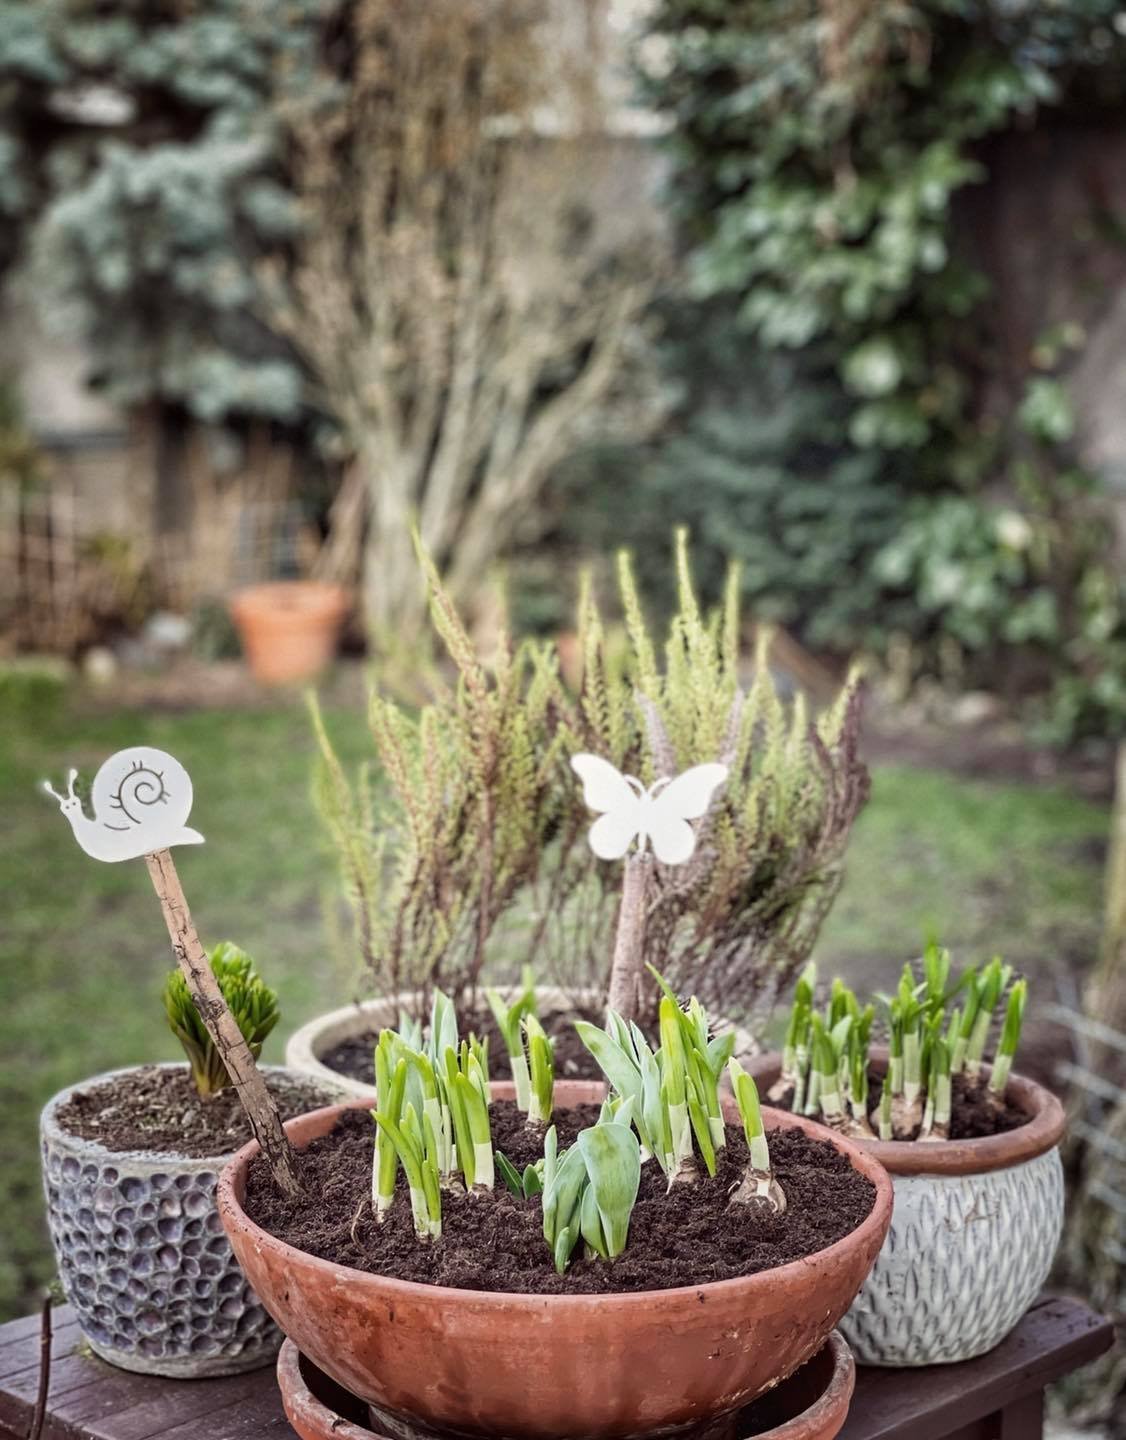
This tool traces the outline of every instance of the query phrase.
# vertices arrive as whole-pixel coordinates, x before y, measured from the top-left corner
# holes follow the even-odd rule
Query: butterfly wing
[[[609,762],[595,755],[583,753],[573,756],[571,762],[572,767],[582,780],[584,800],[590,809],[602,813],[618,812],[638,797],[624,776]]]
[[[623,857],[640,831],[640,798],[631,794],[631,807],[628,811],[612,812],[604,815],[595,822],[589,833],[589,843],[595,855],[604,860],[616,860]]]
[[[657,858],[664,864],[674,865],[684,863],[695,852],[696,838],[689,821],[701,818],[707,811],[715,791],[727,778],[728,770],[724,764],[712,763],[692,767],[648,799],[646,824]]]
[[[599,757],[589,754],[581,754],[572,757],[572,767],[583,781],[585,802],[591,809],[603,813],[591,828],[589,840],[592,849],[599,858],[610,860],[622,858],[639,831],[642,799],[614,766]]]

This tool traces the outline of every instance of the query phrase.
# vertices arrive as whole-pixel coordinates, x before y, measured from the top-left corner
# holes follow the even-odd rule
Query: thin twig
[[[195,927],[169,850],[163,848],[144,857],[160,903],[174,952],[196,1008],[229,1073],[254,1134],[269,1165],[275,1181],[284,1194],[295,1197],[300,1191],[294,1153],[282,1126],[277,1107],[256,1064],[248,1044],[223,997]]]
[[[52,1298],[49,1293],[44,1296],[41,1311],[39,1373],[36,1401],[28,1433],[27,1440],[40,1440],[46,1413],[51,1371],[52,1325]]]

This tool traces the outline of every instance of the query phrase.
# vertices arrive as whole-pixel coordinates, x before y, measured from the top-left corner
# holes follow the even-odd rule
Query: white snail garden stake
[[[653,856],[664,866],[685,864],[696,853],[698,837],[690,822],[706,816],[716,791],[729,776],[726,764],[708,763],[692,767],[675,778],[663,777],[647,788],[636,777],[624,775],[607,761],[590,753],[573,756],[571,766],[583,781],[585,802],[601,817],[592,824],[588,839],[594,853],[603,860],[625,859],[625,871],[609,986],[609,1007],[632,1019],[641,1014],[645,927]]]
[[[91,798],[95,819],[89,819],[73,789],[78,771],[69,770],[66,796],[57,793],[48,781],[42,781],[43,790],[57,800],[84,852],[96,859],[111,862],[138,858],[174,845],[203,843],[203,835],[186,825],[192,806],[192,783],[185,769],[173,756],[155,748],[135,747],[117,752],[100,767],[93,782]]]
[[[222,994],[197,933],[170,852],[171,846],[203,843],[203,835],[187,825],[193,798],[192,782],[183,766],[170,754],[150,747],[134,747],[114,753],[99,769],[92,786],[93,819],[88,817],[75,791],[76,769],[69,770],[65,796],[43,780],[42,789],[58,802],[84,852],[105,863],[144,857],[159,899],[173,949],[193,1001],[222,1058],[279,1187],[291,1196],[299,1191],[292,1149],[281,1125],[279,1114],[247,1043]]]

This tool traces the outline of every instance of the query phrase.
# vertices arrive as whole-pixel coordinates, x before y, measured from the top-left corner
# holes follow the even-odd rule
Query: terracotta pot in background
[[[339,634],[350,604],[349,594],[342,587],[311,581],[287,581],[254,586],[236,592],[229,601],[229,609],[240,636],[246,658],[256,679],[265,684],[296,683],[312,679],[335,657]]]
[[[1015,1074],[1008,1081],[1007,1098],[1027,1114],[1029,1123],[1001,1135],[957,1141],[915,1142],[853,1141],[885,1167],[894,1180],[894,1213],[885,1246],[840,1328],[861,1364],[901,1367],[960,1362],[991,1350],[1014,1328],[1046,1282],[1062,1230],[1064,1207],[1063,1171],[1058,1148],[1065,1128],[1065,1113],[1058,1099],[1038,1083]],[[757,1057],[749,1067],[764,1097],[780,1073],[780,1054]],[[873,1070],[879,1074],[886,1068],[886,1047],[872,1047]]]
[[[686,1440],[787,1440],[835,1440],[846,1418],[855,1383],[855,1363],[846,1342],[835,1330],[820,1351],[793,1375],[756,1403],[714,1426],[686,1432]],[[381,1432],[367,1412],[367,1407],[302,1356],[292,1341],[285,1341],[277,1365],[278,1381],[287,1418],[301,1440],[370,1440]]]
[[[835,1144],[877,1189],[873,1211],[854,1232],[816,1254],[756,1275],[688,1287],[617,1295],[539,1295],[467,1291],[408,1282],[361,1272],[305,1254],[257,1227],[243,1210],[247,1170],[258,1146],[245,1147],[220,1177],[219,1206],[233,1248],[268,1309],[305,1356],[353,1394],[393,1416],[466,1435],[498,1434],[544,1440],[573,1436],[622,1437],[649,1430],[707,1422],[742,1408],[815,1355],[851,1302],[880,1249],[890,1220],[892,1193],[887,1172],[852,1143],[802,1119],[765,1109],[766,1127],[797,1127]],[[298,1148],[329,1132],[345,1109],[366,1105],[360,1101],[304,1115],[286,1127]]]

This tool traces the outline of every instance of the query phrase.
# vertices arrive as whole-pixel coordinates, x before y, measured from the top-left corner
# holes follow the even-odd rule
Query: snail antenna
[[[68,795],[70,799],[76,798],[75,795],[74,785],[79,773],[77,769],[72,767],[68,771],[67,781]]]
[[[40,782],[40,789],[46,794],[57,801],[61,806],[65,801],[65,797],[56,791],[48,780],[45,779]]]

